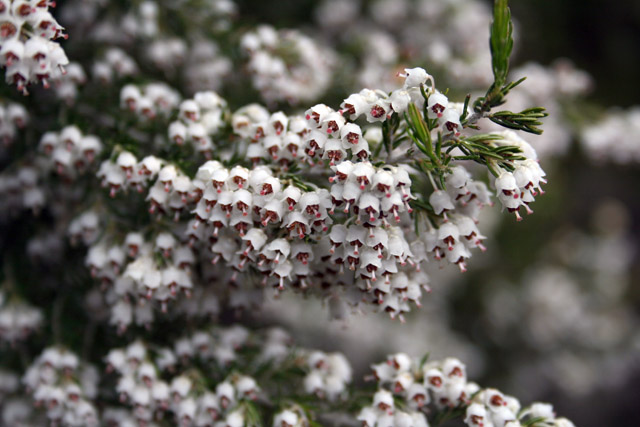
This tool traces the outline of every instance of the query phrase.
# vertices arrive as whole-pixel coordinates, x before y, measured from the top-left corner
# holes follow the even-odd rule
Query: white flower
[[[407,91],[399,89],[394,91],[393,91],[390,97],[391,106],[394,112],[401,114],[407,110],[408,106],[411,101],[411,97]]]
[[[181,118],[187,122],[196,122],[200,120],[200,108],[198,104],[193,100],[185,100],[180,104],[179,109],[179,113]]]
[[[196,415],[197,407],[196,401],[192,398],[188,398],[183,400],[179,403],[178,410],[178,417],[183,420],[190,421],[194,420]]]
[[[473,403],[467,407],[465,419],[465,423],[470,426],[482,426],[487,425],[487,413],[483,404]]]
[[[224,427],[243,427],[245,424],[245,419],[243,411],[239,409],[237,409],[227,415],[225,419]]]
[[[192,383],[190,379],[185,376],[178,376],[173,379],[170,386],[170,390],[173,397],[180,400],[185,399],[192,387]]]
[[[149,389],[143,386],[138,386],[133,390],[131,398],[134,404],[138,406],[142,406],[145,407],[149,405],[151,399]]]
[[[415,382],[406,389],[405,393],[407,401],[410,401],[411,407],[415,409],[418,409],[430,402],[429,394],[423,384]]]
[[[294,412],[290,410],[286,410],[277,414],[274,418],[273,427],[292,427],[297,426],[299,420],[299,416]]]
[[[367,101],[363,95],[359,94],[352,94],[342,102],[340,112],[341,114],[345,113],[349,114],[350,120],[355,120],[361,115],[365,113],[369,106]]]
[[[252,378],[248,376],[242,376],[238,378],[235,384],[237,389],[238,396],[243,397],[253,398],[258,391],[259,390],[256,381]]]
[[[404,69],[404,74],[399,74],[400,77],[405,77],[404,89],[410,88],[419,87],[427,82],[427,81],[431,81],[433,87],[433,78],[422,68],[416,67],[418,68],[408,68]]]
[[[373,400],[373,406],[381,411],[390,415],[393,413],[394,405],[393,395],[388,391],[383,389],[379,389],[374,395]]]
[[[443,116],[443,112],[447,109],[448,105],[448,97],[437,91],[429,96],[427,105],[428,111],[428,117],[433,119],[434,118],[440,118]]]
[[[369,123],[380,122],[385,121],[390,113],[391,106],[390,101],[391,100],[379,98],[371,103],[365,114],[366,114],[366,118]]]
[[[137,104],[142,95],[138,87],[134,85],[130,84],[123,87],[120,93],[121,106],[129,108],[131,111],[135,111],[137,107]]]
[[[439,121],[442,125],[445,132],[453,133],[455,136],[459,136],[462,129],[462,125],[460,121],[460,113],[454,108],[446,108],[439,119]]]
[[[532,404],[527,408],[523,412],[523,416],[528,415],[534,418],[542,417],[547,420],[555,420],[555,414],[552,404],[537,402]]]
[[[448,193],[441,190],[435,190],[429,197],[429,202],[433,208],[435,213],[438,215],[454,209],[455,208]]]
[[[307,394],[314,394],[323,393],[325,385],[324,384],[323,377],[319,371],[313,370],[305,377],[304,382],[304,387]]]

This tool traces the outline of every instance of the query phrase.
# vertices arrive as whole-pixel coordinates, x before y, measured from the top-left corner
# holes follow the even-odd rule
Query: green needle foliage
[[[513,25],[507,0],[495,0],[490,36],[490,46],[492,58],[492,66],[494,81],[484,96],[474,100],[474,111],[478,114],[482,115],[487,113],[493,108],[504,104],[506,95],[514,88],[523,82],[525,77],[513,82],[506,83],[509,69],[509,60],[513,46]],[[541,134],[542,130],[536,126],[542,125],[539,119],[547,116],[542,107],[535,107],[515,114],[509,111],[501,111],[488,116],[492,121],[508,128],[525,131],[530,133]]]
[[[542,125],[541,119],[548,116],[543,107],[536,107],[524,110],[519,113],[515,113],[508,111],[502,111],[494,113],[489,116],[489,119],[495,123],[511,129],[520,130],[539,135],[543,132],[538,126]]]
[[[501,87],[505,84],[507,77],[509,65],[509,60],[513,46],[513,40],[512,36],[513,30],[513,26],[507,0],[495,0],[494,6],[493,21],[491,28],[490,45],[492,56],[492,68],[495,81],[488,93],[497,87]]]
[[[436,118],[430,118],[427,109],[429,98],[434,92],[435,88],[422,87],[424,107],[420,108],[414,104],[410,104],[407,112],[403,114],[404,123],[399,123],[396,115],[383,125],[383,140],[373,153],[377,158],[383,146],[388,154],[407,138],[411,140],[419,152],[415,156],[411,148],[406,156],[416,157],[413,166],[423,174],[414,178],[419,182],[416,193],[423,196],[412,202],[412,206],[430,216],[434,215],[426,197],[436,184],[445,189],[445,177],[450,171],[454,161],[473,161],[486,167],[493,176],[499,176],[502,170],[512,172],[515,168],[514,162],[524,160],[519,147],[505,144],[503,135],[486,133],[471,135],[447,132]],[[535,134],[542,134],[541,120],[548,115],[543,107],[534,107],[515,113],[507,110],[491,112],[493,108],[503,104],[509,91],[524,81],[524,77],[514,82],[508,82],[509,60],[513,45],[513,26],[507,0],[496,0],[494,4],[493,19],[490,31],[490,43],[494,81],[484,96],[476,99],[473,105],[473,114],[468,113],[470,94],[465,98],[463,111],[459,119],[463,129],[478,129],[477,122],[484,118],[509,129],[519,130]]]

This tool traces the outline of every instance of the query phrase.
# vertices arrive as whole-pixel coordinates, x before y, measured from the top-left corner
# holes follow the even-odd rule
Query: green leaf
[[[490,120],[500,125],[512,129],[519,130],[540,135],[543,131],[538,126],[542,125],[541,119],[548,116],[544,108],[540,107],[525,109],[519,113],[514,113],[510,111],[501,111],[494,113],[489,116]]]
[[[503,136],[495,134],[488,134],[484,133],[486,134],[478,134],[465,137],[465,140],[469,142],[480,143],[485,143],[497,140],[500,140],[504,138]]]
[[[401,143],[408,139],[404,136],[397,139],[393,142],[393,148],[395,149],[399,147]]]
[[[257,407],[253,402],[249,401],[245,401],[241,404],[244,408],[245,422],[245,426],[250,427],[259,427],[263,425],[260,413]]]
[[[489,111],[494,107],[504,103],[504,98],[508,92],[523,81],[525,79],[521,79],[516,82],[507,83],[507,79],[509,68],[509,60],[513,46],[513,37],[512,39],[513,27],[510,11],[508,7],[508,0],[494,0],[493,19],[490,31],[490,47],[492,58],[492,69],[494,76],[494,81],[487,91],[484,97],[481,97],[475,100],[473,105],[475,113],[485,113]]]
[[[502,146],[494,148],[494,152],[502,154],[503,153],[521,153],[521,149],[519,147],[515,146]]]
[[[420,360],[419,367],[421,370],[425,364],[428,360],[430,355],[430,352],[428,352],[424,354]]]
[[[460,121],[463,122],[465,121],[468,115],[468,111],[469,103],[471,98],[471,94],[467,94],[464,102],[462,115],[460,117]]]
[[[505,84],[509,67],[509,58],[511,54],[513,46],[513,37],[512,39],[513,27],[510,11],[508,7],[508,0],[494,0],[493,20],[491,28],[490,43],[492,58],[492,66],[494,77],[494,86],[500,88]]]
[[[415,104],[411,103],[409,106],[409,115],[411,120],[409,123],[411,127],[416,133],[418,137],[421,141],[427,141],[428,135],[427,125],[422,117]]]

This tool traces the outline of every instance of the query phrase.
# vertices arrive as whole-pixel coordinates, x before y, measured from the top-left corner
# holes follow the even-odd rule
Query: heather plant
[[[98,0],[68,1],[55,14],[53,1],[0,0],[0,61],[7,78],[0,101],[0,181],[3,267],[0,315],[2,420],[5,425],[58,425],[309,426],[318,425],[415,426],[442,425],[454,419],[469,426],[573,426],[548,404],[527,402],[467,380],[466,364],[454,357],[435,358],[394,351],[362,380],[343,353],[295,345],[286,329],[264,324],[257,312],[277,300],[293,305],[322,304],[331,319],[382,315],[400,335],[407,321],[440,290],[441,271],[472,274],[471,255],[490,250],[484,228],[487,210],[507,211],[518,222],[533,212],[533,202],[544,194],[546,157],[564,150],[543,142],[541,156],[528,140],[544,133],[547,101],[558,117],[549,117],[559,141],[580,133],[595,156],[606,156],[622,125],[634,127],[633,113],[584,128],[563,128],[561,95],[548,88],[557,83],[569,99],[587,90],[589,77],[565,64],[553,70],[522,66],[513,78],[509,71],[514,31],[507,0],[496,0],[491,10],[469,2],[422,3],[421,18],[479,27],[470,10],[490,20],[488,36],[479,44],[473,32],[444,34],[413,58],[398,58],[394,37],[416,47],[425,36],[398,28],[403,19],[417,33],[415,17],[386,1],[376,2],[367,18],[380,25],[356,55],[345,43],[359,38],[352,2],[331,0],[320,5],[317,15],[324,38],[264,24],[246,27],[232,0],[107,2]],[[555,303],[531,284],[531,325],[545,321],[544,308]],[[549,90],[546,97],[527,87],[529,72]],[[530,278],[533,283],[555,273],[551,266]],[[442,80],[429,73],[431,61],[437,70],[450,70]],[[515,320],[495,314],[502,329]],[[488,76],[475,66],[487,58]]]

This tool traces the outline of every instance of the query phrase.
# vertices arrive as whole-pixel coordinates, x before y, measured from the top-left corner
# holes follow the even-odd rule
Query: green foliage
[[[538,135],[544,132],[538,126],[542,125],[540,119],[548,116],[543,107],[536,107],[524,110],[519,113],[515,113],[508,111],[501,111],[494,113],[489,116],[489,119],[495,123],[511,129],[520,130]]]
[[[430,356],[430,352],[428,352],[424,354],[420,360],[419,367],[420,370],[423,370],[422,369],[427,362]]]
[[[411,103],[403,117],[405,122],[395,126],[392,133],[389,127],[383,127],[383,145],[389,152],[400,145],[394,139],[398,133],[395,129],[407,129],[402,135],[409,138],[424,156],[418,156],[412,164],[423,176],[414,176],[414,193],[420,197],[411,201],[411,206],[421,212],[431,219],[436,215],[427,200],[430,192],[434,189],[445,189],[445,177],[455,161],[466,161],[470,160],[483,165],[496,177],[500,175],[500,170],[513,171],[515,161],[525,160],[518,147],[504,144],[502,135],[494,134],[479,134],[468,136],[445,132],[440,126],[437,118],[430,119],[427,109],[430,94],[425,87],[421,87],[424,103],[422,108]],[[542,134],[541,119],[548,116],[543,107],[530,108],[520,112],[502,111],[491,113],[491,109],[504,103],[507,95],[511,90],[524,81],[524,77],[514,82],[507,82],[509,67],[509,60],[513,45],[513,26],[507,0],[495,0],[493,18],[490,33],[490,43],[494,81],[484,96],[475,100],[473,104],[473,114],[469,114],[470,95],[465,96],[463,112],[460,116],[460,122],[463,128],[480,129],[475,125],[481,118],[486,118],[506,128],[520,130],[535,134]],[[406,156],[413,157],[413,150],[409,149]],[[379,146],[373,155],[379,154]]]
[[[508,0],[495,0],[493,15],[493,20],[491,28],[490,43],[492,58],[492,68],[495,80],[494,87],[501,87],[505,84],[508,72],[509,64],[509,58],[511,54],[513,46],[513,37],[512,39],[513,27],[510,11],[507,5]]]
[[[515,87],[525,80],[525,77],[517,81],[507,83],[507,79],[509,68],[509,60],[513,46],[513,24],[511,20],[511,14],[507,4],[509,0],[495,0],[494,4],[493,17],[490,33],[490,45],[492,60],[492,69],[494,77],[494,82],[487,91],[484,97],[480,97],[474,101],[474,111],[479,114],[486,113],[494,107],[501,105],[505,102],[506,95]]]
[[[432,127],[426,117],[423,117],[423,115],[414,104],[409,104],[408,115],[405,114],[405,119],[407,122],[409,131],[408,135],[414,142],[420,151],[422,151],[431,161],[433,165],[439,165],[440,162],[434,151],[432,142],[431,133]]]
[[[296,171],[291,171],[281,175],[281,179],[286,182],[287,180],[292,185],[306,192],[315,190],[313,186],[305,182],[300,176],[296,174]]]
[[[245,426],[250,427],[259,427],[263,425],[262,418],[259,411],[257,407],[253,402],[244,400],[241,404],[241,407],[244,412],[245,418]]]

